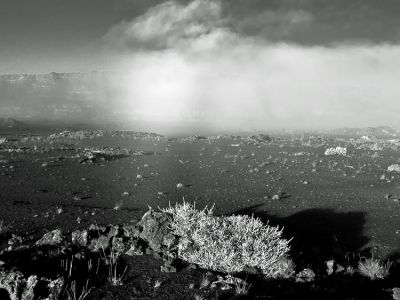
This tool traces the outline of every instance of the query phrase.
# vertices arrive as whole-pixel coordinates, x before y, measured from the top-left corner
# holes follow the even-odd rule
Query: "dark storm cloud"
[[[392,0],[274,0],[253,0],[249,1],[231,0],[223,0],[224,10],[229,17],[230,24],[234,30],[244,35],[255,35],[269,40],[293,42],[309,45],[325,45],[350,42],[355,43],[361,42],[380,43],[398,43],[400,39],[400,21],[398,17],[400,12],[400,1]]]
[[[221,4],[221,17],[231,30],[244,36],[253,36],[274,42],[284,41],[307,45],[328,45],[346,43],[400,43],[400,1],[394,0],[271,0],[220,0],[213,2]],[[169,1],[154,1],[148,4],[148,9],[158,4]],[[183,0],[174,2],[186,5],[192,2]],[[129,5],[138,5],[139,1],[131,0]]]
[[[160,4],[167,2],[162,0],[40,0],[31,1],[21,0],[0,0],[0,59],[0,73],[9,72],[38,72],[91,70],[98,68],[102,70],[105,59],[101,51],[101,38],[111,27],[124,21],[128,22]],[[274,42],[286,42],[312,46],[348,43],[381,43],[398,44],[400,37],[400,1],[395,0],[241,0],[220,0],[214,2],[221,4],[221,20],[232,32]],[[160,48],[166,45],[155,41],[140,46]],[[180,0],[175,2],[186,6],[192,1]]]
[[[134,50],[143,48],[148,49],[159,50],[176,47],[180,42],[189,43],[211,33],[223,25],[223,18],[220,4],[215,1],[194,1],[185,5],[177,2],[168,1],[151,8],[144,14],[129,21],[124,21],[112,28],[105,36],[105,40],[108,41],[112,48],[125,48]]]

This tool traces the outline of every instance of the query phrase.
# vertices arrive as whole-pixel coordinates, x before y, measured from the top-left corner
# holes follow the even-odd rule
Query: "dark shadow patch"
[[[14,200],[12,203],[12,204],[17,206],[30,205],[33,203],[29,201],[19,200]]]
[[[10,298],[7,290],[5,289],[0,289],[0,299],[5,300],[11,300],[11,298]]]
[[[263,205],[258,205],[236,211],[234,214],[240,214],[253,215],[259,218],[265,223],[269,223],[270,225],[284,227],[283,236],[288,239],[293,238],[291,242],[291,254],[297,263],[325,268],[324,262],[331,259],[342,261],[346,259],[358,259],[366,249],[364,248],[369,239],[363,235],[363,230],[366,216],[364,212],[338,212],[333,209],[310,209],[304,210],[287,217],[282,218],[268,215],[266,211],[262,210]]]
[[[398,249],[389,254],[386,258],[386,261],[388,261],[392,262],[392,267],[391,265],[389,276],[389,280],[393,281],[397,286],[398,282],[398,278],[400,278],[400,249]]]

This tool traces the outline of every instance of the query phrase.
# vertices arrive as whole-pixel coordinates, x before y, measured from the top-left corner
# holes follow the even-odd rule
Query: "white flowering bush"
[[[258,218],[246,216],[227,216],[218,217],[213,215],[212,208],[206,208],[200,211],[196,209],[194,205],[185,202],[164,210],[164,212],[172,214],[171,227],[175,234],[180,237],[178,252],[180,258],[191,263],[197,264],[203,268],[229,273],[235,273],[244,271],[246,267],[255,267],[260,269],[266,277],[280,277],[287,276],[289,268],[293,268],[293,263],[286,257],[290,248],[288,240],[281,238],[282,232],[279,228],[263,224]]]

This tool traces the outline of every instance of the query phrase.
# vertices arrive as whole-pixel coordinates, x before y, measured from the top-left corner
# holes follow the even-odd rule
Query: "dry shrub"
[[[261,270],[265,276],[274,278],[285,276],[288,272],[287,267],[293,265],[281,262],[288,261],[287,254],[290,248],[289,241],[281,238],[282,232],[279,228],[263,224],[260,219],[243,215],[218,217],[213,215],[212,208],[206,208],[199,210],[189,203],[184,202],[164,210],[166,212],[172,214],[171,227],[175,234],[180,236],[179,249],[178,254],[180,258],[191,263],[197,264],[203,268],[228,273],[242,272],[247,267],[255,267]]]

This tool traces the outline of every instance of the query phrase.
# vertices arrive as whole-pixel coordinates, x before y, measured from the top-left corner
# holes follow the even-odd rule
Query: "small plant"
[[[247,295],[249,291],[250,287],[251,289],[251,284],[249,284],[245,281],[243,280],[241,281],[237,280],[239,281],[235,281],[234,284],[235,293],[238,295]]]
[[[121,274],[119,274],[118,263],[120,259],[120,257],[122,253],[120,248],[118,247],[120,246],[117,241],[117,243],[113,243],[110,250],[110,254],[108,255],[106,254],[106,250],[104,246],[102,245],[101,247],[103,255],[104,260],[106,264],[108,267],[108,279],[111,283],[111,284],[115,286],[119,286],[123,284],[123,282],[122,281],[127,269],[127,265],[124,270]]]
[[[387,277],[389,273],[389,270],[392,264],[392,262],[387,261],[389,262],[383,263],[381,260],[373,258],[363,258],[359,261],[358,266],[358,272],[362,275],[368,277],[372,280],[381,279],[383,279]]]
[[[345,270],[346,274],[350,275],[354,275],[355,271],[356,271],[354,267],[350,266],[347,266]]]
[[[121,253],[117,251],[114,247],[112,247],[110,253],[110,255],[105,257],[106,264],[108,265],[108,269],[109,273],[108,278],[111,283],[115,286],[119,286],[123,284],[122,280],[126,272],[127,268],[127,265],[125,268],[123,272],[119,274],[118,269],[118,264],[120,257]]]
[[[105,243],[99,243],[99,251],[101,248],[101,252],[105,263],[108,267],[108,279],[111,284],[115,286],[119,286],[123,284],[122,280],[126,272],[128,267],[126,266],[123,272],[119,274],[118,262],[119,262],[121,254],[122,254],[124,249],[124,245],[121,239],[114,237],[111,247],[108,247],[108,239],[105,246]],[[96,224],[97,229],[99,237],[101,237],[101,234],[99,230],[99,226]],[[110,253],[108,256],[107,253],[106,248],[110,248]]]
[[[0,222],[0,235],[6,232],[10,227],[9,225],[5,225],[2,219]]]
[[[210,282],[209,278],[205,275],[204,274],[202,280],[200,284],[200,289],[206,288],[211,284],[211,280]]]
[[[61,260],[60,265],[62,269],[65,273],[64,278],[68,283],[65,285],[64,294],[67,300],[84,300],[90,293],[93,289],[93,287],[89,287],[89,279],[87,279],[85,285],[83,285],[81,291],[79,292],[77,287],[77,283],[75,279],[74,279],[77,272],[77,268],[76,263],[75,256],[71,256],[71,259],[66,258]],[[94,267],[92,259],[89,259],[87,263],[87,275],[89,278],[90,272],[94,271]],[[97,261],[97,267],[95,271],[95,275],[97,275],[99,270],[100,260]]]
[[[93,261],[94,260],[90,259],[88,261],[88,272],[92,272],[94,269]],[[95,275],[97,276],[99,271],[100,263],[100,258],[98,258],[96,268]]]
[[[85,286],[83,286],[80,294],[77,292],[76,281],[72,281],[67,291],[67,300],[83,300],[89,295],[93,288],[93,287],[88,288],[89,282],[89,280],[87,280]]]

